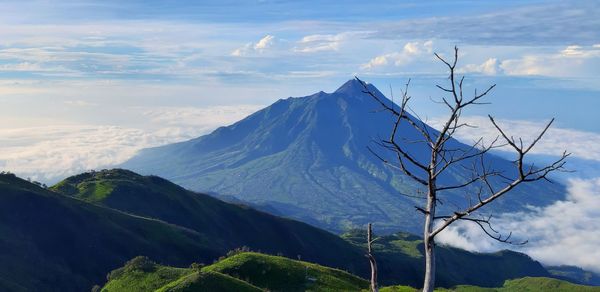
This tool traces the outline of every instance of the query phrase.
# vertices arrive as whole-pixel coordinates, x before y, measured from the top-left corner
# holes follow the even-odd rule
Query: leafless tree
[[[521,138],[515,139],[499,126],[492,116],[487,117],[498,132],[496,139],[485,145],[482,137],[467,148],[458,148],[449,143],[460,129],[473,126],[461,121],[461,115],[464,109],[471,106],[485,104],[482,99],[495,87],[495,83],[482,92],[475,91],[472,96],[465,96],[463,89],[464,76],[457,80],[455,75],[458,58],[458,48],[454,47],[454,60],[448,61],[436,53],[435,55],[449,70],[449,83],[447,87],[436,85],[446,96],[437,102],[448,108],[449,113],[440,131],[433,131],[421,119],[412,118],[407,112],[411,109],[408,105],[411,98],[408,94],[410,79],[402,93],[400,105],[395,105],[380,97],[369,89],[367,85],[359,79],[364,88],[364,93],[368,94],[382,106],[382,110],[392,114],[394,122],[389,138],[376,141],[378,145],[392,152],[394,159],[388,159],[370,147],[369,150],[386,164],[400,171],[421,185],[425,189],[423,198],[425,205],[415,206],[416,210],[424,215],[424,224],[423,237],[425,253],[425,271],[423,291],[433,291],[435,282],[435,237],[454,222],[464,221],[476,224],[489,236],[498,241],[506,243],[519,244],[511,241],[511,234],[505,236],[493,229],[490,221],[491,217],[475,217],[474,212],[509,192],[519,184],[542,180],[549,180],[548,175],[553,172],[562,170],[569,153],[564,152],[562,156],[550,164],[540,167],[525,164],[525,157],[545,134],[552,123],[553,118],[529,144],[523,142]],[[485,163],[486,153],[495,148],[509,146],[515,153],[514,172],[509,173],[496,171]],[[408,151],[398,127],[401,123],[406,123],[420,134],[422,147],[426,147],[429,158],[425,162]],[[466,202],[465,207],[457,206],[455,211],[448,214],[438,214],[436,208],[441,201],[440,195],[449,190],[468,192],[468,198],[477,198]],[[451,167],[463,167],[472,177],[454,185],[438,185],[438,178]],[[473,165],[466,168],[465,164]]]
[[[367,232],[367,256],[369,260],[370,264],[371,270],[370,288],[372,292],[378,292],[377,277],[377,266],[375,258],[372,252],[372,243],[377,239],[373,239],[372,227],[372,223],[368,223]]]

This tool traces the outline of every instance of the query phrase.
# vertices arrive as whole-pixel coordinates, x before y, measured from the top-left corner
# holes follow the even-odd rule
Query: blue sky
[[[569,200],[532,213],[536,222],[563,222],[565,227],[551,232],[559,241],[526,251],[545,262],[559,263],[566,258],[556,258],[556,247],[570,244],[559,239],[591,235],[578,241],[588,245],[571,247],[569,258],[573,263],[592,268],[600,259],[596,252],[600,202],[600,69],[600,1],[343,1],[264,1],[0,1],[0,169],[51,183],[74,173],[121,163],[141,148],[189,139],[235,121],[281,98],[308,95],[321,90],[331,92],[347,80],[358,76],[388,93],[391,86],[397,93],[408,78],[412,78],[413,108],[434,125],[445,110],[429,100],[441,96],[434,84],[447,82],[444,66],[433,57],[435,51],[447,57],[455,45],[460,48],[459,72],[466,75],[467,88],[483,88],[494,83],[499,84],[488,99],[492,105],[473,108],[463,114],[468,120],[482,124],[481,128],[461,134],[462,140],[493,135],[482,116],[492,113],[517,136],[529,136],[551,117],[558,121],[534,153],[540,157],[554,156],[567,149],[575,154],[571,168],[583,170],[561,179],[570,186]],[[583,203],[587,207],[590,230],[581,230],[581,225],[551,214],[579,209]],[[447,242],[476,250],[488,250],[491,245],[473,246],[461,241],[462,235],[448,232]],[[519,228],[532,227],[524,221]],[[564,238],[555,234],[565,231]]]
[[[557,1],[491,1],[383,1],[366,4],[362,1],[349,1],[341,5],[334,1],[126,1],[35,1],[29,2],[5,1],[0,4],[2,28],[0,32],[0,98],[4,105],[0,111],[4,127],[82,123],[132,125],[136,124],[135,114],[121,116],[112,111],[113,107],[158,106],[266,105],[281,97],[304,95],[321,90],[329,91],[356,75],[382,88],[399,87],[409,78],[413,78],[417,107],[433,116],[442,114],[430,106],[428,97],[437,94],[431,84],[443,81],[444,67],[433,59],[432,52],[449,53],[455,44],[461,48],[461,68],[475,86],[493,82],[500,85],[491,100],[496,106],[477,110],[472,114],[493,113],[505,118],[529,119],[556,116],[561,126],[600,132],[600,125],[593,115],[581,115],[580,111],[600,106],[598,95],[600,39],[599,1],[563,2]]]

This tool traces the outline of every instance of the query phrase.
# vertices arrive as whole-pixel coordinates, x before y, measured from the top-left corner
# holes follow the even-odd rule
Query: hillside
[[[96,172],[90,172],[70,177],[50,188],[62,194],[140,216],[157,219],[193,230],[210,239],[211,245],[223,254],[229,250],[244,246],[252,249],[295,258],[299,255],[304,259],[335,267],[343,266],[362,257],[362,253],[337,236],[304,223],[278,217],[244,206],[226,203],[207,195],[192,192],[156,176],[143,176],[123,169],[115,169]]]
[[[102,292],[140,291],[278,291],[368,291],[369,282],[343,271],[318,265],[286,258],[249,252],[244,252],[227,257],[209,266],[201,268],[176,268],[159,265],[145,258],[137,258],[129,262],[123,267],[111,272],[108,283],[103,287]],[[538,291],[553,292],[580,291],[584,292],[600,291],[600,287],[577,285],[564,281],[548,278],[525,277],[506,281],[497,288],[486,288],[474,286],[459,285],[449,289],[441,288],[435,290],[439,292],[453,291],[460,292],[519,292]],[[420,291],[410,286],[385,286],[380,288],[380,292],[415,292]]]
[[[219,128],[209,134],[189,141],[143,150],[121,166],[141,173],[158,175],[190,189],[246,202],[258,208],[303,221],[339,233],[374,221],[376,230],[391,233],[399,230],[420,233],[421,222],[415,219],[414,205],[420,200],[414,197],[419,187],[411,179],[388,167],[366,149],[373,145],[373,140],[389,135],[392,124],[391,116],[374,112],[381,108],[372,98],[362,92],[364,87],[355,80],[350,80],[333,93],[320,92],[306,97],[282,99],[232,125]],[[493,207],[495,213],[524,210],[526,205],[542,206],[563,198],[565,193],[563,186],[544,182],[518,186],[511,194],[496,201]],[[428,156],[425,146],[410,141],[419,140],[419,133],[409,125],[403,123],[398,132],[402,134],[404,145],[415,158],[425,160]],[[461,184],[471,178],[460,164],[439,179],[439,183],[445,185]],[[441,212],[453,210],[454,205],[465,206],[464,192],[449,190],[443,194],[444,204],[439,206]],[[489,154],[486,161],[498,171],[506,171],[504,175],[511,175],[512,166],[511,162]],[[471,148],[455,140],[450,140],[448,147],[466,150]],[[370,90],[391,104],[374,86]],[[428,128],[429,132],[435,135],[436,129]],[[465,160],[464,164],[470,166],[471,161]]]
[[[146,262],[145,267],[141,268],[130,262],[124,267],[112,272],[109,281],[102,290],[106,292],[133,291],[192,291],[192,289],[185,290],[181,287],[193,287],[199,291],[360,291],[369,287],[367,281],[343,271],[301,261],[293,260],[284,257],[274,256],[250,252],[246,252],[230,256],[200,270],[192,268],[183,269],[161,266],[151,262]],[[212,278],[217,280],[207,280]]]
[[[546,267],[547,270],[552,274],[553,278],[564,279],[568,281],[575,282],[581,284],[587,285],[600,286],[600,275],[596,273],[584,270],[578,267],[572,266],[566,266],[556,266]]]
[[[208,239],[196,232],[156,220],[127,215],[122,212],[101,207],[54,193],[12,175],[0,175],[0,251],[0,291],[88,291],[94,283],[104,283],[106,272],[119,266],[128,259],[140,254],[148,255],[162,262],[181,265],[193,261],[204,261],[218,256],[220,252],[207,246]]]
[[[520,278],[524,276],[545,277],[552,276],[539,263],[534,261],[528,256],[524,254],[507,250],[494,253],[474,253],[451,247],[439,246],[436,250],[436,284],[441,287],[451,287],[461,283],[469,283],[473,285],[489,287],[501,286],[506,279]],[[395,234],[379,237],[373,246],[375,256],[378,262],[380,274],[385,275],[380,280],[382,285],[391,285],[397,283],[418,287],[422,284],[422,271],[424,270],[423,245],[421,238],[407,233],[399,233]],[[357,230],[343,235],[346,240],[362,248],[366,248],[366,232]]]
[[[596,287],[573,284],[565,281],[549,278],[544,278],[526,277],[523,278],[506,281],[502,287],[496,288],[484,288],[473,286],[465,286],[463,285],[455,287],[450,290],[441,289],[440,292],[445,291],[468,292],[532,292],[536,291],[553,292],[591,292],[600,291],[600,287]],[[381,292],[392,292],[395,290],[388,290],[382,289]]]

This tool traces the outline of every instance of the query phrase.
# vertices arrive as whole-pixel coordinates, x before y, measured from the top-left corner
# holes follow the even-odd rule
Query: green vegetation
[[[157,290],[157,292],[193,292],[197,291],[226,292],[232,291],[241,292],[250,292],[265,291],[248,283],[225,274],[214,272],[205,272],[195,272],[187,276],[181,278],[176,281],[172,282]],[[136,290],[140,292],[145,290]]]
[[[325,267],[315,264],[293,260],[283,257],[266,255],[258,253],[248,252],[238,254],[227,258],[203,269],[203,271],[214,271],[228,274],[240,279],[243,279],[256,286],[272,291],[320,291],[324,290],[339,291],[357,291],[368,287],[368,282],[360,278],[346,272],[339,270]]]
[[[274,256],[251,252],[241,252],[221,260],[212,265],[205,267],[200,271],[192,269],[178,269],[160,266],[152,263],[149,268],[131,268],[131,261],[124,267],[111,272],[110,280],[102,290],[106,292],[131,291],[270,291],[360,291],[368,288],[368,281],[343,271],[306,262],[288,259],[284,257]],[[178,273],[182,275],[177,278],[173,278]],[[169,275],[161,277],[160,273]],[[139,261],[139,257],[133,260]]]
[[[192,230],[211,240],[201,243],[220,251],[221,255],[235,248],[246,246],[253,250],[261,251],[273,254],[280,254],[293,258],[299,255],[304,259],[335,267],[345,267],[348,261],[362,260],[364,253],[337,236],[303,223],[278,217],[243,206],[226,203],[207,195],[191,192],[157,176],[142,176],[127,170],[119,169],[113,169],[80,174],[66,179],[50,188],[62,194],[145,218],[153,218]],[[355,268],[352,272],[359,273],[365,272]]]
[[[193,273],[192,269],[177,268],[158,265],[145,257],[136,257],[126,263],[124,267],[115,270],[110,273],[107,278],[109,280],[108,284],[104,287],[103,291],[153,291],[162,287],[176,280]]]
[[[457,286],[452,289],[447,289],[435,290],[441,292],[445,291],[468,292],[535,292],[539,291],[550,292],[591,292],[600,291],[600,287],[596,287],[579,285],[556,279],[539,277],[527,277],[513,280],[507,280],[501,288],[482,288],[480,287],[463,285]],[[382,292],[386,292],[383,289]]]
[[[152,219],[129,215],[119,211],[90,204],[80,200],[63,196],[11,175],[0,175],[0,250],[11,252],[0,253],[0,291],[87,291],[95,284],[104,283],[107,271],[115,268],[134,256],[143,254],[169,264],[184,265],[192,261],[208,261],[220,255],[218,251],[202,243],[207,241],[202,235],[180,227]]]
[[[557,266],[547,267],[547,269],[554,278],[562,279],[564,280],[571,281],[571,283],[574,279],[576,283],[587,285],[600,286],[600,275],[589,271],[586,271],[578,267],[572,266],[568,266],[565,265],[561,266]]]

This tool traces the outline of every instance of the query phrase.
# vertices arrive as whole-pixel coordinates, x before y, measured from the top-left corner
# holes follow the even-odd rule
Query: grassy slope
[[[163,262],[175,264],[184,264],[194,260],[203,261],[219,255],[216,251],[206,247],[203,243],[208,241],[199,234],[163,222],[133,216],[56,194],[12,175],[0,175],[0,250],[9,252],[0,252],[0,290],[17,291],[22,289],[32,291],[86,291],[95,283],[104,283],[106,272],[119,266],[128,259],[141,254],[145,254]]]
[[[226,292],[230,291],[243,292],[251,292],[264,291],[264,290],[231,276],[216,272],[204,272],[196,271],[191,274],[181,278],[158,289],[157,292],[172,292],[197,291]]]
[[[167,266],[158,265],[146,258],[139,256],[127,262],[124,267],[112,271],[107,277],[109,281],[105,286],[103,291],[153,291],[160,288],[169,283],[193,273],[192,269],[178,268]]]
[[[200,271],[192,269],[180,269],[153,264],[149,269],[131,268],[131,262],[124,267],[111,273],[111,279],[105,286],[102,291],[107,292],[132,291],[190,291],[194,288],[198,291],[261,291],[261,289],[268,291],[359,291],[368,288],[368,281],[343,271],[297,260],[251,252],[245,252],[231,256],[204,268]],[[235,289],[230,287],[240,287]]]
[[[258,253],[249,252],[239,254],[225,259],[210,266],[204,268],[203,271],[214,271],[228,274],[270,291],[296,291],[319,290],[346,291],[357,291],[368,287],[368,283],[363,279],[343,271],[322,266],[306,262],[293,260],[283,257],[266,255]]]
[[[600,291],[600,287],[596,287],[572,284],[568,282],[556,279],[540,277],[527,277],[513,280],[507,280],[501,288],[484,288],[472,286],[458,286],[449,290],[439,290],[442,291],[471,292],[535,292],[539,291],[550,292],[589,292]],[[382,292],[386,292],[384,289]]]

